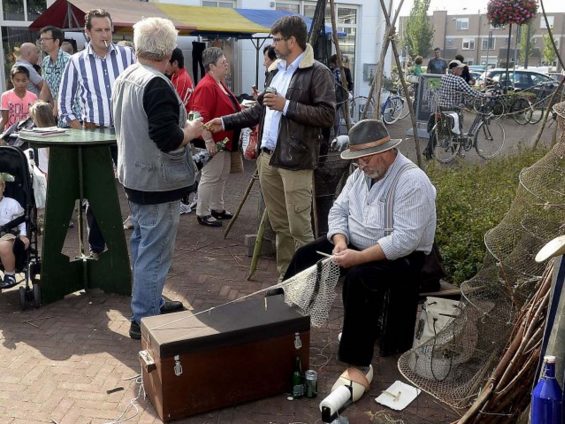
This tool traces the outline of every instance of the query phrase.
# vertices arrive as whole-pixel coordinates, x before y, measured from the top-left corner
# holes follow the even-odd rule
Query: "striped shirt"
[[[89,43],[84,50],[72,56],[65,70],[59,90],[58,102],[59,106],[59,115],[62,121],[68,123],[73,120],[79,120],[105,127],[113,127],[113,122],[111,102],[112,87],[116,78],[129,66],[135,62],[135,58],[131,48],[110,44],[109,50],[105,58],[98,57]],[[72,108],[73,100],[78,93],[81,105],[81,116],[76,116]]]
[[[330,241],[334,234],[344,234],[348,243],[360,249],[365,249],[379,244],[388,260],[394,260],[406,256],[415,251],[431,252],[436,226],[435,188],[422,170],[416,167],[405,171],[400,176],[394,193],[393,212],[393,228],[390,234],[386,236],[385,213],[385,199],[393,179],[404,164],[412,162],[399,152],[395,160],[382,179],[371,185],[371,178],[365,175],[360,169],[356,169],[348,179],[341,193],[330,210],[328,221],[329,230],[327,236]]]

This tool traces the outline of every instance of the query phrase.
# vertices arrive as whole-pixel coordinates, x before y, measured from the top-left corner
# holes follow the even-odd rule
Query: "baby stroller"
[[[24,210],[24,214],[0,227],[3,233],[25,221],[27,228],[27,236],[30,242],[29,247],[25,253],[25,259],[16,263],[17,285],[25,281],[25,286],[19,286],[20,305],[24,310],[29,306],[39,307],[41,302],[40,293],[40,287],[38,283],[40,270],[40,259],[38,255],[38,242],[37,211],[34,197],[32,180],[26,155],[20,149],[11,146],[0,146],[0,172],[8,174],[14,177],[14,181],[7,181],[4,195],[18,201]],[[21,280],[22,273],[26,276]],[[4,270],[1,264],[0,269]]]

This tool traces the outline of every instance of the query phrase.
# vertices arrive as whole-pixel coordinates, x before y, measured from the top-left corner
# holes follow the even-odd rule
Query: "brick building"
[[[432,46],[442,48],[442,57],[451,58],[458,54],[463,55],[467,64],[501,66],[505,65],[508,46],[509,27],[495,28],[490,25],[487,19],[486,13],[475,13],[450,15],[445,11],[434,11],[429,18],[434,30]],[[543,15],[540,13],[531,21],[528,66],[550,66],[556,69],[561,70],[557,60],[550,64],[545,62],[543,57],[544,35],[548,33],[547,27]],[[565,12],[558,13],[547,13],[549,24],[561,57],[565,57]],[[521,32],[528,30],[526,25],[518,27],[513,24],[510,42],[510,64],[525,66],[519,55]],[[408,17],[400,17],[399,33],[402,38]]]

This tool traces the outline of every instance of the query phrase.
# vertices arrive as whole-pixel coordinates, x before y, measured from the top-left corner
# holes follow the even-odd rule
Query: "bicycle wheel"
[[[497,121],[487,119],[480,123],[475,133],[474,142],[476,151],[479,156],[484,159],[489,159],[494,157],[502,150],[505,140],[505,131],[503,126]]]
[[[386,101],[383,107],[382,114],[383,120],[386,124],[391,125],[395,123],[399,118],[402,111],[404,107],[404,102],[402,98],[398,96],[390,96]]]
[[[366,118],[367,119],[373,118],[374,110],[374,105],[373,100],[369,100],[367,97],[359,96],[354,98],[351,104],[351,109],[350,113],[351,115],[352,123],[355,123],[362,119],[364,114],[365,110],[367,111]]]
[[[523,125],[527,124],[529,121],[529,113],[531,110],[530,103],[524,98],[516,98],[512,103],[510,107],[510,112],[512,117],[518,124]]]
[[[454,159],[458,152],[460,147],[460,141],[453,134],[450,127],[450,122],[445,115],[441,115],[441,118],[436,122],[431,135],[435,139],[432,141],[434,158],[441,163],[449,163]]]
[[[403,103],[403,107],[398,119],[401,120],[405,118],[409,115],[409,109],[408,102],[405,97],[402,97]]]
[[[543,117],[544,112],[544,108],[543,107],[539,108],[534,107],[533,105],[532,108],[529,119],[529,123],[532,124],[536,124],[540,122]]]

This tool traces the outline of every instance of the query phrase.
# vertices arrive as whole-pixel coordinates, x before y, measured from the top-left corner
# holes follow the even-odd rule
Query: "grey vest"
[[[170,81],[161,73],[150,67],[137,63],[127,68],[116,80],[113,87],[113,112],[118,148],[118,179],[126,188],[146,192],[159,192],[170,191],[184,188],[194,184],[196,168],[189,148],[183,147],[167,153],[160,150],[155,143],[149,136],[147,116],[143,107],[143,99],[146,86],[154,78],[162,78],[171,87],[171,95],[176,95],[179,106],[179,127],[184,128],[187,116],[184,106]]]

